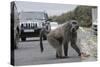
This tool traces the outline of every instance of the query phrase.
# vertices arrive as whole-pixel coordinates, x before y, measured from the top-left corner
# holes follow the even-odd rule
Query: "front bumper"
[[[40,30],[42,29],[35,29],[37,30],[34,29],[30,30],[32,29],[28,30],[25,30],[21,31],[21,33],[20,37],[38,37],[40,34]]]

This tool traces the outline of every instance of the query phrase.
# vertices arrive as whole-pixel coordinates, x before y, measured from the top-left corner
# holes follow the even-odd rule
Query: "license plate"
[[[24,30],[24,32],[34,32],[34,30],[32,29],[27,29],[29,30]]]

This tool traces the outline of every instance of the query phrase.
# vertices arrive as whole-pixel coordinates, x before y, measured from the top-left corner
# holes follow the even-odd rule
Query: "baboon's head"
[[[71,28],[71,32],[76,32],[79,27],[78,22],[75,20],[71,20],[70,22]]]

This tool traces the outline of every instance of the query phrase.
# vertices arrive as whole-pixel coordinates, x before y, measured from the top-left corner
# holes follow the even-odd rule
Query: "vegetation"
[[[85,27],[90,27],[92,24],[92,10],[93,6],[78,6],[72,11],[70,11],[66,13],[64,13],[59,16],[51,16],[50,18],[54,21],[56,21],[60,24],[66,22],[67,20],[76,19],[78,22],[79,20],[79,25]]]

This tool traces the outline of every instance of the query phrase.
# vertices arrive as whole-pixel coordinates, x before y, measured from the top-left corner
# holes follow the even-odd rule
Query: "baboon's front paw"
[[[81,59],[83,59],[89,57],[90,55],[82,52],[81,55]]]

